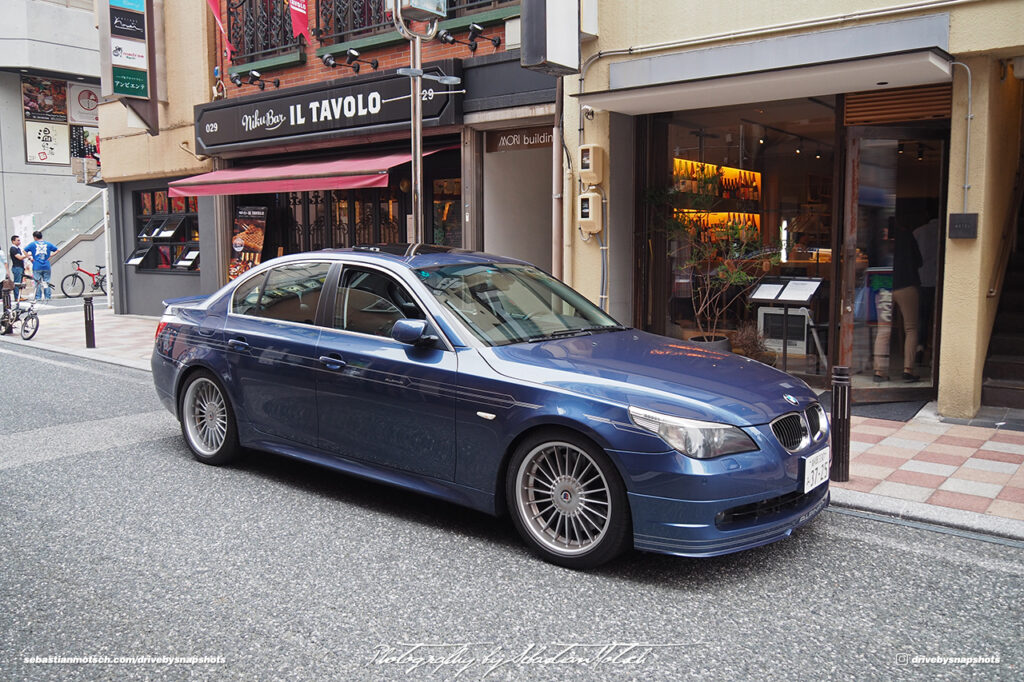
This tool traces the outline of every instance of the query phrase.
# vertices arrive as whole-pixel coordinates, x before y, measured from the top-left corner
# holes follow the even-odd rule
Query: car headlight
[[[707,459],[724,455],[757,450],[755,443],[743,430],[731,425],[676,417],[634,407],[629,407],[629,414],[634,424],[659,436],[680,453],[696,459]]]

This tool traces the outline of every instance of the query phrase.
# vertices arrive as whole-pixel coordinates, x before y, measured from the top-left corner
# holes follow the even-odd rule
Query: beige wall
[[[599,6],[599,38],[582,46],[583,60],[597,53],[674,41],[691,41],[687,45],[646,52],[645,56],[761,39],[943,13],[950,15],[949,52],[969,64],[974,74],[969,211],[980,213],[979,240],[947,242],[939,398],[940,413],[961,417],[973,416],[980,404],[981,376],[997,301],[986,297],[1010,196],[1016,161],[1016,136],[1019,129],[1022,82],[1007,74],[999,60],[1024,54],[1024,3],[1020,0],[975,0],[952,4],[931,3],[913,12],[888,12],[910,2],[875,2],[850,0],[824,5],[797,0],[755,3],[743,0],[710,3],[699,0],[666,0],[638,3],[601,0]],[[595,240],[584,244],[576,234],[573,211],[578,190],[577,178],[567,172],[565,187],[565,279],[595,302],[599,292],[600,252]],[[954,107],[950,147],[949,210],[957,213],[962,209],[966,124],[966,71],[954,66]],[[607,89],[610,63],[637,58],[635,54],[602,57],[586,72],[585,92]],[[585,126],[586,143],[609,144],[608,115],[599,111]],[[565,137],[571,151],[578,147],[576,98],[565,97]],[[564,79],[567,96],[579,92],[579,78],[571,76]],[[835,17],[855,15],[874,11],[878,16],[831,21]],[[794,28],[786,25],[819,20],[819,25]]]
[[[159,136],[151,136],[143,129],[129,126],[129,114],[125,106],[117,101],[100,104],[100,135],[104,179],[108,182],[121,182],[152,178],[187,175],[213,170],[211,160],[199,161],[181,146],[194,151],[194,122],[193,105],[211,100],[215,24],[206,3],[168,0],[164,4],[165,50],[167,93],[160,93]]]
[[[999,256],[1006,246],[1001,239],[1009,210],[1020,142],[1021,98],[1022,84],[995,59],[978,57],[964,60],[973,75],[973,120],[971,125],[969,183],[967,211],[979,213],[979,234],[976,240],[947,240],[945,266],[940,366],[939,411],[945,416],[971,418],[980,407],[982,374],[999,297],[987,297],[992,275],[1001,262]],[[956,66],[951,153],[947,208],[950,213],[963,212],[963,197],[967,102],[967,80],[964,69]]]

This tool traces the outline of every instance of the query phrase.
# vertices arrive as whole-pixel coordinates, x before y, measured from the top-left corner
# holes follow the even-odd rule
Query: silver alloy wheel
[[[220,388],[211,380],[201,377],[192,382],[187,389],[182,405],[184,424],[191,446],[203,456],[214,456],[223,445],[227,434],[228,419],[226,402]]]
[[[517,505],[521,520],[531,535],[549,551],[566,556],[580,555],[596,548],[608,530],[613,510],[608,484],[598,465],[585,451],[570,443],[552,441],[540,445],[528,453],[519,468],[516,479]]]

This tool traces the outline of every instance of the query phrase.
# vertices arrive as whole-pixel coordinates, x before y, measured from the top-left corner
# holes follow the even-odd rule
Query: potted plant
[[[777,358],[776,354],[767,348],[764,342],[764,338],[754,321],[745,321],[740,323],[732,337],[732,343],[736,352],[773,367]]]
[[[743,301],[748,292],[780,261],[778,248],[766,247],[762,240],[759,227],[753,214],[724,211],[730,206],[723,196],[722,168],[703,164],[692,164],[688,170],[674,175],[672,188],[654,193],[648,199],[660,208],[657,212],[670,240],[675,240],[686,253],[681,267],[689,271],[695,320],[699,335],[689,339],[697,343],[709,344],[717,349],[730,350],[732,346],[723,331],[730,309],[738,302]]]

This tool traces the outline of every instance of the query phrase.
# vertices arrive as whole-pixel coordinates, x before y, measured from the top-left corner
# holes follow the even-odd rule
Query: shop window
[[[227,15],[228,33],[235,50],[231,60],[237,65],[272,57],[284,52],[302,47],[301,38],[293,35],[291,16],[288,5],[277,0],[230,0],[227,4]]]
[[[644,288],[637,306],[647,316],[640,324],[656,332],[687,339],[709,334],[730,336],[735,349],[770,363],[782,347],[773,327],[759,324],[759,304],[751,303],[750,296],[757,283],[785,283],[796,278],[820,278],[822,282],[806,311],[798,312],[803,329],[788,345],[788,370],[803,374],[821,374],[827,371],[830,281],[835,278],[832,259],[835,124],[834,99],[826,97],[672,113],[652,117],[649,183],[644,192],[648,220],[640,243],[648,244],[639,267],[644,274]]]
[[[431,243],[441,245],[462,247],[461,218],[461,178],[448,178],[434,180],[432,184],[433,193],[432,200],[433,233]]]
[[[197,197],[169,197],[166,189],[137,191],[133,193],[135,247],[126,262],[139,270],[195,272],[199,270],[200,256]]]

